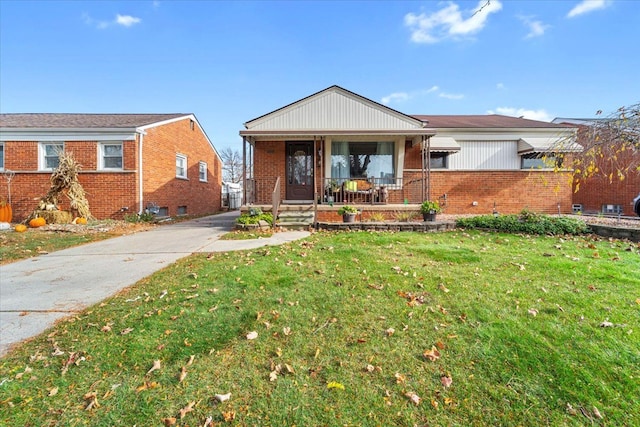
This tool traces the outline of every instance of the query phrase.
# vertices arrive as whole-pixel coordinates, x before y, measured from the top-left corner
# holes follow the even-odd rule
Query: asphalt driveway
[[[108,297],[182,258],[197,252],[220,252],[249,249],[269,245],[276,245],[306,237],[310,233],[298,231],[275,233],[272,238],[249,240],[219,240],[220,236],[233,228],[238,212],[234,211],[163,226],[150,230],[71,248],[0,266],[0,356],[6,354],[11,346],[43,332],[58,320],[80,311]]]

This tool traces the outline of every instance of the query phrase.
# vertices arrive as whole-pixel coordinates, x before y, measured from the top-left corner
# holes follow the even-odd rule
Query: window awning
[[[430,152],[455,152],[460,151],[461,148],[454,138],[450,137],[440,136],[434,136],[430,138]],[[426,143],[423,147],[426,151]]]
[[[582,150],[582,147],[571,139],[545,138],[537,137],[528,137],[522,138],[518,141],[518,154],[538,153],[549,152],[577,152]]]

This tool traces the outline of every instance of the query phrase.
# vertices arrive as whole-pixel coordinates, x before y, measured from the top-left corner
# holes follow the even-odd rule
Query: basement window
[[[177,215],[186,215],[187,213],[187,206],[185,205],[181,206],[178,206],[177,209]]]

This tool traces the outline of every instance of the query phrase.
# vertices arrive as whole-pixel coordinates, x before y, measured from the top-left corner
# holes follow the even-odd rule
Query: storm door
[[[305,142],[286,142],[286,200],[313,200],[314,193],[313,184],[314,179],[313,162],[313,141]]]

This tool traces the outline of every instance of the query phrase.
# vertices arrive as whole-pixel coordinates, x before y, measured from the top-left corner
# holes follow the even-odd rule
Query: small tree
[[[242,182],[243,161],[238,151],[228,147],[221,150],[220,154],[222,162],[223,177],[223,181],[227,182],[240,183]]]
[[[640,174],[640,103],[620,108],[615,112],[606,117],[585,121],[584,125],[579,126],[577,142],[582,146],[582,152],[572,154],[564,166],[573,169],[575,188],[578,192],[581,183],[591,178],[601,177],[607,179],[610,183],[616,180],[622,181],[632,174]],[[597,115],[601,115],[602,111],[598,111]]]

